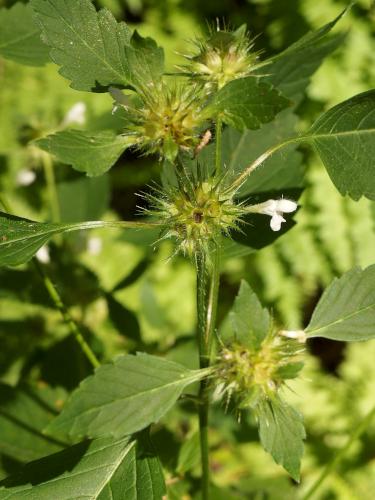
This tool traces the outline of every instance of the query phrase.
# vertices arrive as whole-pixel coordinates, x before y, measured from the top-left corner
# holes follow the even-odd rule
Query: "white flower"
[[[78,102],[72,106],[68,111],[66,114],[62,123],[63,126],[67,126],[73,124],[84,125],[86,120],[85,113],[86,115],[86,104],[83,102]]]
[[[287,221],[283,218],[283,213],[289,213],[294,212],[297,208],[297,203],[293,201],[286,199],[282,198],[278,200],[271,199],[257,206],[259,213],[271,216],[270,226],[273,231],[279,231],[282,223]]]
[[[36,178],[36,174],[33,170],[27,169],[21,169],[17,174],[16,181],[19,186],[28,186],[32,184],[35,180]]]
[[[50,262],[50,258],[49,249],[47,245],[44,245],[37,251],[36,256],[37,260],[40,262],[44,264],[48,264]]]

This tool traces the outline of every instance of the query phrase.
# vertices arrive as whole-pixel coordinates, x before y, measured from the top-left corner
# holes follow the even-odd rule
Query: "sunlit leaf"
[[[259,83],[256,78],[251,77],[234,80],[226,85],[215,94],[212,101],[203,113],[208,116],[211,114],[215,114],[221,117],[224,122],[240,130],[249,129],[258,129],[263,124],[272,121],[276,115],[290,104],[288,100],[280,94],[278,90],[265,83]]]
[[[181,365],[162,358],[140,353],[136,356],[126,355],[118,357],[111,363],[102,366],[97,369],[94,375],[84,380],[78,389],[74,392],[61,413],[47,429],[58,434],[66,434],[77,437],[96,437],[105,435],[122,436],[134,433],[159,420],[171,407],[175,403],[185,387],[207,375],[207,371],[201,370],[190,370]]]
[[[31,259],[40,248],[53,236],[61,233],[101,227],[137,227],[138,222],[123,222],[89,221],[77,223],[41,223],[0,212],[0,266],[7,266],[18,265],[26,262]],[[143,224],[139,223],[142,227]]]
[[[128,26],[122,22],[118,23],[110,11],[104,9],[97,12],[91,0],[32,0],[31,4],[36,14],[36,18],[41,28],[44,42],[51,48],[50,56],[52,60],[61,67],[60,74],[72,81],[71,86],[77,90],[94,91],[105,91],[110,86],[125,87],[130,86],[138,89],[140,85],[145,86],[153,82],[155,78],[159,78],[163,71],[163,52],[151,39],[144,39],[135,34],[132,40],[132,33]]]
[[[47,46],[40,40],[40,31],[33,19],[33,14],[30,5],[19,2],[13,5],[10,9],[0,8],[0,53],[3,57],[24,65],[37,66],[43,65],[50,60]]]
[[[110,131],[96,132],[94,133],[76,130],[65,130],[38,140],[36,143],[40,148],[54,155],[62,162],[71,165],[75,169],[81,172],[85,172],[89,176],[99,176],[106,172],[113,165],[123,152],[133,142],[127,137],[117,135]]]
[[[348,9],[347,8],[335,19],[321,28],[307,34],[279,54],[267,61],[265,65],[257,70],[257,73],[266,75],[261,79],[274,85],[282,91],[284,95],[295,100],[299,99],[309,82],[311,76],[319,67],[325,58],[344,42],[345,35],[340,35],[328,36],[330,32]]]
[[[340,278],[333,281],[323,294],[313,314],[310,322],[305,331],[308,337],[323,337],[336,340],[347,341],[357,341],[375,338],[375,264],[363,270],[358,267],[351,270]]]
[[[303,441],[306,436],[301,415],[293,408],[278,398],[273,398],[261,402],[256,408],[259,430],[260,441],[265,450],[271,454],[275,462],[283,466],[296,481],[299,481],[300,475],[300,464],[303,453]]]
[[[242,280],[239,291],[235,299],[230,315],[233,331],[233,337],[239,344],[250,347],[255,349],[259,347],[269,331],[270,325],[270,317],[267,309],[263,308],[259,300],[247,282]]]
[[[370,90],[341,103],[324,113],[313,125],[306,136],[313,144],[325,165],[334,184],[342,195],[348,195],[356,201],[363,195],[375,201],[375,90]]]

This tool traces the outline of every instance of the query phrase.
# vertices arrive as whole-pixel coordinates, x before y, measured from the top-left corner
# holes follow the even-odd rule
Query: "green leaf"
[[[15,388],[1,383],[0,388],[0,453],[21,463],[26,463],[61,450],[65,447],[64,443],[43,434],[43,430],[54,417],[65,399],[65,392],[62,388],[52,389],[46,385],[40,386],[21,385]]]
[[[358,267],[351,270],[338,279],[334,279],[322,296],[305,331],[308,337],[321,337],[344,341],[357,341],[375,338],[375,264],[363,270]]]
[[[350,7],[348,7],[335,19],[321,28],[313,32],[308,33],[281,53],[266,61],[264,65],[256,72],[261,75],[267,74],[261,80],[272,84],[281,90],[284,95],[297,101],[309,83],[310,77],[319,67],[325,58],[344,42],[345,35],[327,36],[336,24]]]
[[[30,260],[43,245],[49,241],[52,236],[61,233],[101,227],[134,227],[143,226],[143,223],[119,221],[89,221],[77,223],[41,223],[18,217],[6,213],[0,212],[0,266],[13,266],[25,263]]]
[[[46,430],[76,437],[98,437],[104,435],[122,436],[134,433],[159,420],[171,407],[175,403],[185,387],[207,375],[208,371],[198,370],[190,370],[181,365],[165,359],[145,354],[138,354],[137,356],[127,355],[117,357],[113,363],[103,365],[96,370],[95,374],[84,380],[68,401],[62,412]]]
[[[294,480],[299,481],[300,477],[300,464],[303,453],[303,441],[306,436],[303,424],[302,416],[293,408],[278,398],[265,400],[259,404],[256,408],[259,430],[260,441],[264,449],[271,454],[277,464],[281,464]]]
[[[189,437],[185,440],[181,447],[179,452],[176,470],[177,474],[184,474],[193,468],[199,465],[201,456],[200,455],[200,438],[199,431],[196,431]]]
[[[260,345],[268,333],[270,328],[270,317],[267,309],[263,308],[256,295],[246,281],[242,279],[239,291],[235,299],[230,315],[231,320],[234,333],[234,339],[242,345],[257,349]]]
[[[110,169],[124,151],[132,142],[131,138],[118,135],[110,131],[94,132],[94,133],[76,130],[65,130],[38,140],[36,143],[40,148],[56,156],[59,161],[71,165],[75,169],[81,172],[85,172],[89,176],[97,176],[101,175]]]
[[[137,89],[144,89],[148,93],[157,82],[160,81],[164,71],[164,52],[162,48],[158,47],[155,41],[149,37],[145,38],[141,37],[135,30],[130,41],[131,46],[125,46],[124,50],[129,66],[129,72],[127,76],[130,85]]]
[[[105,212],[109,206],[110,190],[109,175],[102,175],[104,176],[94,178],[81,176],[73,180],[57,183],[57,189],[60,212],[60,222],[77,222],[96,219],[100,218]]]
[[[313,125],[305,137],[312,142],[326,167],[331,179],[341,194],[348,195],[355,200],[359,199],[362,195],[375,200],[375,90],[370,90],[341,103],[324,113]]]
[[[148,429],[142,433],[137,435],[137,449],[136,472],[136,491],[134,491],[132,499],[137,500],[161,500],[165,498],[166,488],[163,472],[159,458],[155,455],[152,443],[148,435]],[[122,483],[124,479],[124,474],[122,477]]]
[[[296,115],[289,109],[280,113],[273,122],[262,126],[259,130],[247,130],[241,133],[229,126],[223,133],[223,166],[229,173],[228,177],[236,177],[250,164],[270,148],[294,135],[298,119]],[[256,193],[302,187],[306,168],[302,163],[302,155],[296,151],[296,145],[290,145],[270,157],[248,177],[237,193],[240,197]]]
[[[257,79],[253,77],[248,77],[231,81],[215,94],[212,101],[204,111],[205,116],[219,115],[225,123],[234,127],[240,130],[247,129],[255,129],[260,128],[262,124],[272,121],[276,115],[290,104],[290,101],[281,95],[279,91],[268,84],[264,83],[259,83]]]
[[[127,438],[116,440],[106,438],[78,444],[63,451],[32,463],[24,467],[18,475],[8,478],[1,483],[0,496],[1,500],[15,499],[19,500],[26,499],[50,500],[53,498],[61,500],[68,500],[82,498],[89,498],[93,500],[106,500],[112,498],[119,500],[161,500],[165,491],[160,466],[156,467],[154,459],[146,457],[138,461],[136,455],[136,441],[131,441]]]
[[[40,31],[34,22],[32,10],[29,4],[25,4],[18,2],[11,9],[0,8],[0,53],[4,58],[9,59],[21,64],[33,66],[40,66],[50,61],[48,48],[40,39]]]
[[[139,90],[139,86],[146,87],[163,73],[163,52],[151,39],[143,39],[137,34],[132,35],[128,26],[122,22],[118,23],[110,12],[105,9],[96,12],[95,7],[90,0],[32,0],[31,4],[36,14],[36,18],[40,25],[45,43],[51,47],[51,59],[61,67],[60,74],[72,81],[71,86],[77,90],[92,91],[105,91],[110,86],[125,87],[130,86]]]

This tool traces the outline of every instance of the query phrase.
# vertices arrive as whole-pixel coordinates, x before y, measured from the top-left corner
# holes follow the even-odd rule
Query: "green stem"
[[[48,293],[55,306],[60,312],[65,322],[68,326],[71,332],[80,346],[83,352],[93,367],[96,368],[100,366],[100,363],[92,350],[85,340],[81,332],[65,306],[56,288],[49,277],[47,275],[42,267],[35,258],[33,261],[42,279]]]
[[[217,177],[221,174],[222,166],[222,122],[220,118],[218,118],[216,124],[216,144],[215,165],[215,171]]]
[[[53,222],[60,222],[61,218],[60,209],[57,191],[56,182],[53,164],[51,156],[47,153],[43,152],[42,157],[42,163],[44,171],[45,178],[47,186],[47,191],[49,200],[49,204],[51,209],[52,219]]]
[[[351,446],[365,431],[368,427],[371,421],[375,416],[375,406],[365,417],[359,425],[355,429],[355,430],[348,440],[345,446],[335,454],[333,458],[325,467],[317,479],[304,495],[301,500],[306,500],[311,498],[316,492],[323,482],[334,470],[342,460]]]
[[[220,243],[216,245],[211,255],[212,261],[208,263],[208,257],[204,251],[200,252],[196,258],[197,284],[197,304],[198,326],[198,337],[200,368],[204,369],[210,366],[213,335],[215,326],[218,300],[218,296],[220,276]],[[201,451],[202,475],[201,484],[202,496],[202,500],[209,500],[210,471],[209,464],[209,451],[208,436],[209,414],[209,400],[207,392],[207,378],[201,381],[199,396],[200,401],[199,408],[200,445]]]

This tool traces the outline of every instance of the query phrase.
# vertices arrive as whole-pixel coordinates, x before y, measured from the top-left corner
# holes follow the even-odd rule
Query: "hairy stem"
[[[261,165],[271,156],[280,149],[288,145],[299,142],[306,141],[306,137],[301,136],[299,137],[291,138],[270,148],[261,155],[249,165],[245,169],[232,183],[223,193],[233,193],[239,190],[251,173],[257,168]]]
[[[61,218],[60,207],[57,193],[56,182],[53,164],[50,154],[43,152],[42,157],[42,163],[47,187],[48,199],[51,210],[52,220],[54,222],[60,222]]]
[[[373,418],[375,417],[375,406],[365,417],[359,425],[355,429],[353,433],[349,438],[347,442],[344,447],[335,454],[333,458],[325,467],[318,478],[303,496],[301,500],[307,500],[311,498],[316,492],[323,482],[334,470],[342,460],[353,443],[365,432]]]
[[[215,165],[215,172],[216,176],[219,176],[221,172],[222,168],[222,123],[221,119],[218,119],[216,123],[215,133],[216,139],[216,144]]]
[[[60,312],[65,322],[89,361],[94,368],[100,367],[100,363],[92,350],[85,340],[83,335],[64,304],[56,288],[36,258],[33,261],[42,279],[48,293],[55,306]]]
[[[200,252],[196,258],[197,286],[198,337],[200,364],[200,369],[208,368],[210,365],[212,342],[215,325],[217,308],[220,274],[220,245],[216,243],[211,256],[211,261],[208,263],[208,257],[204,252]],[[209,400],[207,392],[207,378],[201,381],[199,396],[200,401],[199,408],[200,445],[201,451],[202,475],[202,500],[209,500],[209,489],[210,479],[209,456],[208,431],[209,419]]]

